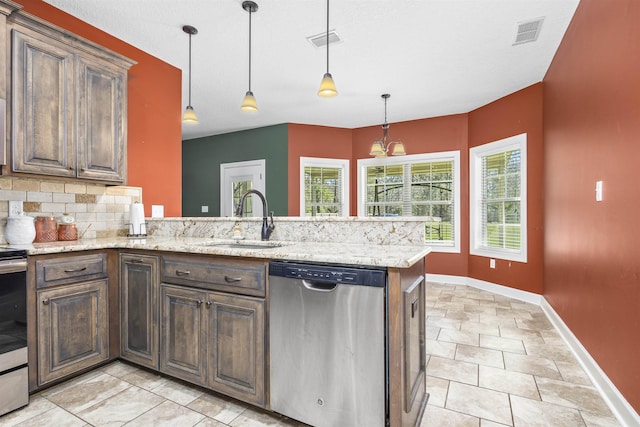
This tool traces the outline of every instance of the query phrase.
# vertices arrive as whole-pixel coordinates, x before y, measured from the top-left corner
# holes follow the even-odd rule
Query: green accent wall
[[[182,216],[189,217],[220,216],[220,164],[226,163],[264,159],[266,164],[266,193],[269,209],[277,216],[286,216],[288,211],[288,124],[281,124],[272,126],[182,141]],[[201,206],[209,206],[209,213],[201,213]]]

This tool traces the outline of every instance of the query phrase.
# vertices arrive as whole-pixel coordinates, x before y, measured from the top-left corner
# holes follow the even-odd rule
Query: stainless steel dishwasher
[[[270,405],[272,410],[297,420],[317,427],[330,426],[385,426],[387,411],[387,377],[385,349],[386,329],[385,308],[386,270],[272,261],[269,270],[270,332]]]

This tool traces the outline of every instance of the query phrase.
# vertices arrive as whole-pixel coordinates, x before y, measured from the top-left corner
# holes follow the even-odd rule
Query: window
[[[459,183],[460,179],[459,160],[459,151],[412,155],[379,159],[363,159],[358,161],[359,173],[359,189],[358,200],[359,216],[416,216],[425,217],[425,242],[432,246],[434,251],[447,252],[460,252],[460,198]]]
[[[301,180],[300,211],[300,216],[349,216],[349,160],[300,157]]]
[[[527,231],[526,160],[526,133],[470,149],[470,254],[527,262]]]

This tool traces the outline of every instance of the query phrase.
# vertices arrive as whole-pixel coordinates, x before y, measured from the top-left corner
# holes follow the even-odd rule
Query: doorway
[[[220,165],[221,180],[220,198],[220,215],[229,217],[235,215],[235,209],[241,197],[247,190],[254,189],[259,191],[266,196],[265,191],[265,167],[266,163],[265,159],[228,163],[224,163]],[[261,202],[258,196],[252,194],[246,201],[243,216],[262,216],[262,211],[258,208]]]

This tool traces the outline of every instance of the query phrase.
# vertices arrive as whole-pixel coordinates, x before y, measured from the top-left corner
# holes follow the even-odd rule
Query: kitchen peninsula
[[[28,249],[29,341],[37,344],[29,348],[30,390],[34,391],[111,360],[121,358],[270,410],[269,372],[270,260],[280,260],[313,264],[374,268],[385,272],[387,279],[385,289],[386,369],[385,415],[391,426],[418,425],[426,404],[425,378],[424,291],[425,257],[431,250],[423,244],[423,219],[361,218],[275,218],[276,228],[270,242],[258,241],[260,222],[252,218],[171,218],[147,220],[148,237],[139,240],[123,237],[37,244]],[[41,319],[57,315],[62,324],[71,324],[76,317],[75,309],[84,310],[85,324],[95,317],[98,333],[67,341],[53,329],[55,322],[43,326]],[[84,347],[84,356],[68,357],[79,340]],[[233,240],[233,228],[240,224],[244,240]],[[95,344],[93,351],[86,352],[87,343]],[[52,361],[42,356],[52,354]]]

